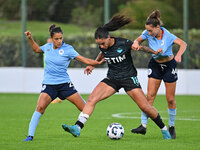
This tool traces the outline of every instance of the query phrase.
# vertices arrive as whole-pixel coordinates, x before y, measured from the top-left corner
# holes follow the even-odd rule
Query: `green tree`
[[[200,9],[199,10],[200,6],[200,1],[198,0],[188,0],[189,6],[189,26],[190,30],[192,28],[200,28],[200,23],[199,19]],[[183,22],[183,0],[161,0],[167,3],[176,9],[181,15],[181,22]]]
[[[130,24],[129,27],[133,29],[144,29],[144,25],[146,20],[150,13],[157,9],[160,10],[161,14],[161,20],[163,20],[164,25],[168,28],[181,28],[181,16],[179,12],[174,8],[165,2],[158,1],[154,0],[133,0],[124,5],[122,5],[121,4],[119,13],[121,14],[125,14],[130,17],[134,20],[134,23]]]
[[[91,5],[89,5],[89,6],[85,8],[81,6],[73,9],[71,14],[72,16],[72,22],[78,25],[88,28],[93,28],[101,24],[102,20],[101,22],[101,17],[103,12],[103,8],[102,7],[96,8],[95,8]]]
[[[0,0],[0,17],[7,18],[5,19],[15,20],[20,18],[20,14],[21,16],[19,9],[20,11],[21,1],[22,0]]]

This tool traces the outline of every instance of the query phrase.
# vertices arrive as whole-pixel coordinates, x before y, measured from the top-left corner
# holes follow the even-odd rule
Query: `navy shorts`
[[[149,63],[148,68],[148,76],[149,78],[153,78],[157,79],[162,80],[165,82],[172,83],[172,82],[176,82],[178,79],[176,65],[177,67],[177,62],[173,59],[167,62],[163,63],[159,63],[157,62],[152,58]]]
[[[71,82],[67,83],[69,82],[61,84],[55,85],[49,85],[43,84],[42,87],[41,93],[47,93],[52,99],[53,100],[58,97],[62,100],[63,100],[77,92],[77,91]]]
[[[114,89],[115,89],[115,91],[119,92],[119,89],[124,88],[124,89],[126,92],[136,88],[141,88],[140,83],[138,81],[137,77],[131,77],[129,78],[120,80],[105,78],[100,82],[103,82],[110,86]]]

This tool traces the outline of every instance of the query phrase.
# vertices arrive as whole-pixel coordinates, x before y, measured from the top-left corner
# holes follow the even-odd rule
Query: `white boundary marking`
[[[141,119],[140,114],[141,113],[119,113],[115,114],[112,114],[112,117],[119,118],[134,119]],[[176,120],[187,121],[200,121],[200,119],[196,118],[198,119],[194,118],[197,116],[191,116],[191,118],[182,118],[176,117]],[[169,118],[164,118],[166,117],[162,118],[164,117],[161,118],[166,120]],[[133,116],[136,115],[138,116]]]

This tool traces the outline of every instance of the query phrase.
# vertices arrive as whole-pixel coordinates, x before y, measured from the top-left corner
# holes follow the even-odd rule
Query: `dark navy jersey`
[[[137,72],[135,67],[134,67],[131,55],[131,47],[133,43],[132,41],[122,38],[114,38],[115,40],[114,45],[112,46],[107,49],[103,49],[99,47],[102,52],[104,55],[104,57],[108,65],[108,70],[107,77],[111,79],[126,79],[128,78],[137,76]]]

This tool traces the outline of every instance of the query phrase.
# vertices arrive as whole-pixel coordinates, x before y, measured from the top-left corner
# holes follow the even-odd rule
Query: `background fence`
[[[39,93],[41,90],[41,83],[43,79],[43,69],[41,68],[34,68],[12,67],[10,68],[0,68],[0,73],[1,75],[0,82],[2,86],[0,86],[0,93],[4,92],[9,93]],[[99,68],[94,70],[92,74],[88,76],[83,73],[84,69],[82,68],[70,68],[69,67],[68,72],[73,83],[78,92],[82,94],[89,94],[102,79],[106,77],[107,69],[105,68]],[[193,95],[200,95],[200,82],[199,78],[200,74],[200,70],[183,69],[179,69],[178,72],[178,78],[176,90],[176,94]],[[147,93],[147,83],[148,79],[147,75],[148,71],[147,69],[138,69],[138,79],[140,83],[145,94]],[[158,94],[165,94],[165,87],[163,81],[159,89]],[[119,94],[125,94],[124,90],[120,88]]]

